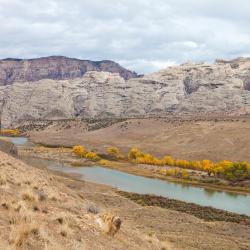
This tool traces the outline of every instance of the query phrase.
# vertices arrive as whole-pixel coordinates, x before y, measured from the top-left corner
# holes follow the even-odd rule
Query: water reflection
[[[215,195],[217,191],[216,190],[204,188],[204,190],[205,194],[209,197],[211,197]]]

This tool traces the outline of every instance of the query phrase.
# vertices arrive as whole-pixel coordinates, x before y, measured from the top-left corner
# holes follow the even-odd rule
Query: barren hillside
[[[191,215],[171,210],[154,207],[143,207],[127,199],[120,196],[112,189],[107,187],[75,180],[68,177],[55,175],[45,170],[39,170],[7,155],[7,154],[0,152],[0,222],[1,226],[0,237],[0,249],[50,250],[61,249],[134,249],[166,249],[170,250],[183,249],[216,249],[220,250],[237,249],[246,249],[250,247],[249,243],[250,227],[246,225],[226,222],[210,222],[199,219]],[[94,208],[103,211],[107,211],[119,215],[122,221],[121,230],[113,237],[108,235],[101,231],[96,221],[96,215],[90,212]]]
[[[91,131],[86,130],[87,124],[80,125],[75,122],[72,122],[52,125],[41,131],[34,131],[29,134],[34,142],[47,145],[62,146],[72,146],[80,144],[98,151],[99,152],[105,152],[106,148],[110,146],[118,146],[122,151],[126,152],[132,147],[137,147],[142,150],[159,156],[170,155],[180,159],[196,160],[209,159],[215,161],[227,159],[234,161],[250,161],[250,117],[236,118],[195,118],[187,119],[174,118],[164,119],[157,118],[147,119],[132,119],[117,123],[107,127]]]

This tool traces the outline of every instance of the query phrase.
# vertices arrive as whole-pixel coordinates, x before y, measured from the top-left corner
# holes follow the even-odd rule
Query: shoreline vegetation
[[[176,211],[180,212],[185,214],[194,216],[207,222],[216,222],[216,221],[237,223],[243,225],[250,226],[250,217],[247,215],[234,213],[219,209],[207,206],[203,206],[189,202],[181,201],[160,196],[148,194],[139,194],[131,192],[127,192],[119,190],[115,190],[116,193],[144,207],[159,207],[165,209]],[[104,160],[103,159],[98,161],[97,160],[98,164],[106,162],[110,166],[104,165],[101,166],[141,176],[152,178],[156,178],[149,174],[145,169],[138,173],[138,165],[137,169],[130,163],[132,165],[127,165],[126,163]],[[69,173],[63,173],[55,171],[51,171],[60,176],[69,177],[70,179],[79,180],[78,177],[73,175]],[[221,189],[219,186],[203,185],[204,189],[205,188],[213,189],[217,191]],[[182,179],[165,179],[173,182],[177,182],[185,184]],[[60,152],[69,152],[73,149],[58,148],[54,150],[60,150]],[[198,186],[202,186],[201,183],[195,183],[189,182],[188,184]],[[46,150],[46,149],[40,146],[40,150]],[[81,163],[79,166],[83,166]],[[158,179],[164,179],[158,177]],[[114,189],[111,187],[112,191]],[[233,191],[229,189],[228,191]],[[225,191],[225,189],[222,190]]]
[[[99,155],[95,152],[87,151],[85,147],[78,145],[72,149],[73,154],[80,158],[86,158],[90,160],[97,161],[100,165],[138,175],[172,181],[201,186],[210,187],[214,189],[224,189],[228,191],[233,191],[246,193],[250,193],[250,189],[244,186],[244,181],[247,182],[250,178],[250,164],[247,162],[233,162],[225,160],[215,163],[208,160],[199,161],[175,160],[170,156],[166,156],[161,159],[149,154],[145,154],[136,148],[131,148],[126,157],[117,147],[111,147],[107,148],[107,155]],[[130,166],[126,167],[127,163]]]
[[[107,148],[107,154],[99,154],[96,152],[90,151],[79,145],[72,148],[56,147],[47,147],[39,145],[19,149],[19,154],[22,156],[38,158],[49,160],[54,160],[68,164],[74,167],[79,167],[99,165],[107,168],[114,169],[134,175],[163,180],[189,185],[221,191],[228,191],[233,193],[250,194],[249,180],[235,181],[224,179],[219,176],[212,175],[207,172],[198,170],[179,168],[181,167],[156,165],[137,163],[133,160],[129,160],[129,157],[126,158],[123,154],[112,147]],[[171,174],[165,174],[167,173],[173,173]]]
[[[97,152],[87,150],[83,145],[77,145],[72,148],[67,148],[65,149],[67,153],[72,150],[73,155],[80,159],[83,158],[90,162],[99,164],[102,166],[115,169],[132,174],[174,182],[214,189],[249,194],[250,190],[249,184],[250,178],[250,162],[235,162],[224,160],[217,162],[213,162],[209,160],[191,161],[180,159],[175,159],[169,155],[159,158],[151,154],[145,153],[135,147],[130,148],[127,154],[123,152],[117,147],[110,147],[106,148],[106,154],[100,154]],[[0,135],[18,137],[21,133],[19,129],[4,129],[0,131]],[[74,161],[71,165],[75,167],[85,165],[81,162]],[[48,151],[51,149],[41,146],[39,151]],[[60,147],[59,151],[63,152],[65,147]]]
[[[18,129],[0,129],[0,136],[13,137],[19,137],[21,134],[20,130]]]

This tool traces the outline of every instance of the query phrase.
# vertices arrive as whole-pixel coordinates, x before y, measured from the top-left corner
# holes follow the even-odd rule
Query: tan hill
[[[70,79],[74,79],[83,76],[86,72],[91,71],[105,71],[115,73],[119,73],[121,77],[125,79],[129,79],[138,75],[122,67],[118,64],[112,61],[105,60],[101,61],[97,61],[83,60],[73,58],[69,58],[61,56],[51,56],[47,57],[32,59],[6,59],[0,60],[0,86],[3,85],[13,84],[14,82],[18,82],[37,81],[43,79],[52,79],[57,80]]]
[[[36,119],[68,119],[77,117],[85,119],[90,118],[101,119],[110,118],[145,117],[175,115],[205,115],[214,114],[221,115],[226,114],[233,115],[246,114],[250,112],[250,58],[240,58],[232,61],[218,61],[214,64],[194,64],[190,63],[178,66],[171,67],[152,74],[147,75],[141,78],[133,78],[127,81],[122,78],[118,73],[114,74],[107,72],[98,72],[94,71],[88,72],[81,78],[70,80],[43,80],[36,82],[15,83],[11,85],[0,87],[0,107],[1,121],[3,126],[8,127],[13,124],[17,124],[19,120]]]
[[[131,147],[137,147],[143,151],[159,156],[170,155],[177,159],[198,160],[209,159],[215,161],[227,160],[236,161],[246,161],[250,162],[250,117],[236,118],[233,117],[229,118],[197,117],[188,119],[173,118],[163,119],[158,118],[144,119],[133,119],[119,122],[107,127],[91,131],[88,131],[85,123],[73,122],[56,122],[44,128],[40,131],[34,131],[29,133],[30,139],[37,143],[53,146],[66,146],[83,145],[90,149],[97,150],[97,152],[105,153],[108,146],[117,146],[124,152],[128,152]]]

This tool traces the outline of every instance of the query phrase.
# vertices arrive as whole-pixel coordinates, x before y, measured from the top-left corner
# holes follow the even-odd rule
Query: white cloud
[[[140,73],[150,72],[174,63],[181,63],[189,60],[198,61],[212,61],[216,58],[223,58],[227,59],[250,54],[250,7],[249,0],[188,0],[77,0],[73,1],[61,0],[0,0],[0,58],[11,57],[26,58],[51,55],[61,55],[94,60],[111,59]]]

